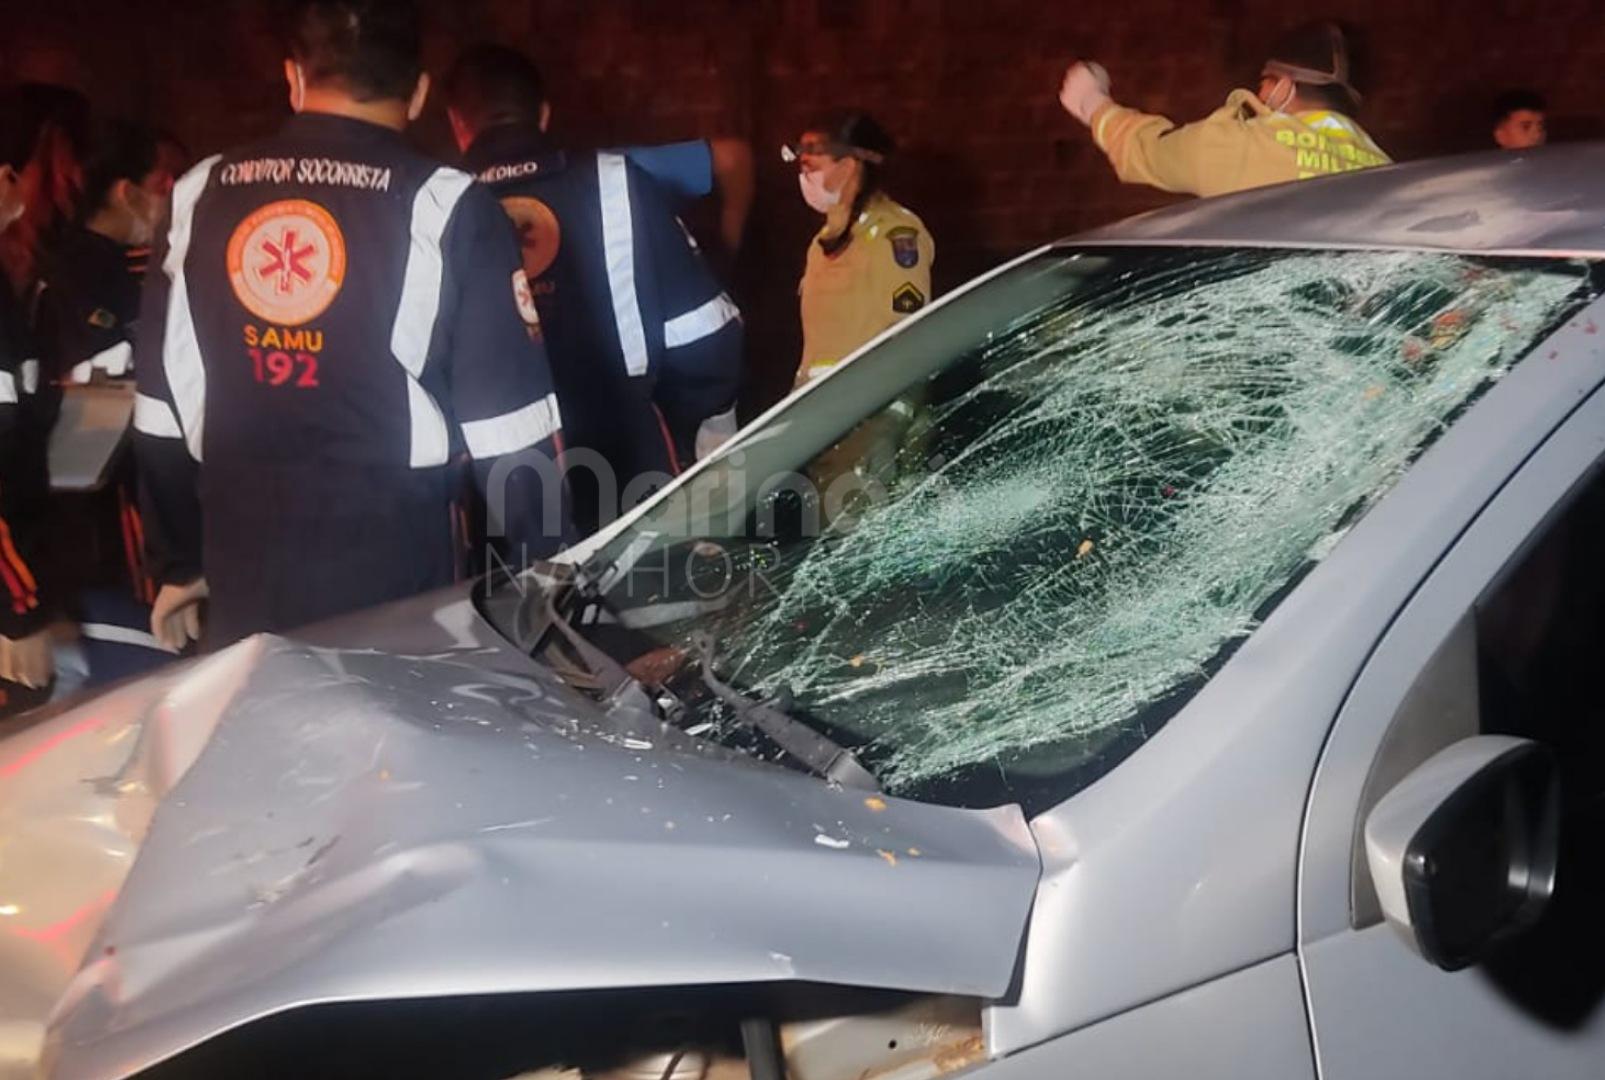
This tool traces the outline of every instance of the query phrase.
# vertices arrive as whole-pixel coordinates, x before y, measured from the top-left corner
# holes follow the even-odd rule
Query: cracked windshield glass
[[[741,700],[711,693],[702,660],[745,698],[767,702],[852,750],[888,792],[972,806],[1016,801],[1041,808],[1096,780],[1159,727],[1462,410],[1593,293],[1587,263],[1408,253],[1151,250],[1044,254],[961,296],[809,392],[626,531],[591,561],[608,607],[589,635],[676,703],[675,721],[695,733],[775,759],[786,755],[741,719]]]

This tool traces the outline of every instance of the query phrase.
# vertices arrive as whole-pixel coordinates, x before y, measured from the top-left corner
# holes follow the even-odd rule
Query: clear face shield
[[[884,163],[884,155],[874,151],[852,146],[834,140],[808,135],[794,143],[781,145],[780,158],[785,164],[797,164],[806,168],[805,158],[828,157],[837,160],[849,157],[876,164]]]

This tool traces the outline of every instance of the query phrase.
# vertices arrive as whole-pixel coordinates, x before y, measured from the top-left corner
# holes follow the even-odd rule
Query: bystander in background
[[[1544,98],[1534,91],[1522,89],[1504,92],[1496,100],[1493,112],[1492,138],[1496,145],[1505,150],[1524,150],[1544,145],[1547,141],[1547,106]]]

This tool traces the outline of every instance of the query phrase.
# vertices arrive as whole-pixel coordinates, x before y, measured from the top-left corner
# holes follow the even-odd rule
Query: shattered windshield
[[[850,747],[889,792],[975,806],[1015,801],[1043,807],[1090,783],[1154,732],[1459,412],[1591,295],[1589,265],[1578,261],[1490,259],[1419,253],[1154,250],[1047,253],[958,298],[815,388],[624,532],[596,558],[614,625],[595,629],[615,654],[647,659],[693,732],[779,758],[697,674],[709,640],[726,681]]]

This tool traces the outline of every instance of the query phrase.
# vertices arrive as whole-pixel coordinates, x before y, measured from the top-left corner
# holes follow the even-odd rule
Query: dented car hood
[[[406,997],[790,980],[996,997],[1007,991],[1038,876],[1038,855],[1019,810],[966,811],[864,795],[698,744],[612,735],[593,707],[520,657],[467,629],[457,609],[457,648],[427,656],[324,647],[259,636],[182,670],[132,685],[0,742],[0,1017],[0,1066],[23,1067],[41,1050],[58,1076],[124,1076],[252,1019],[313,1003]]]

